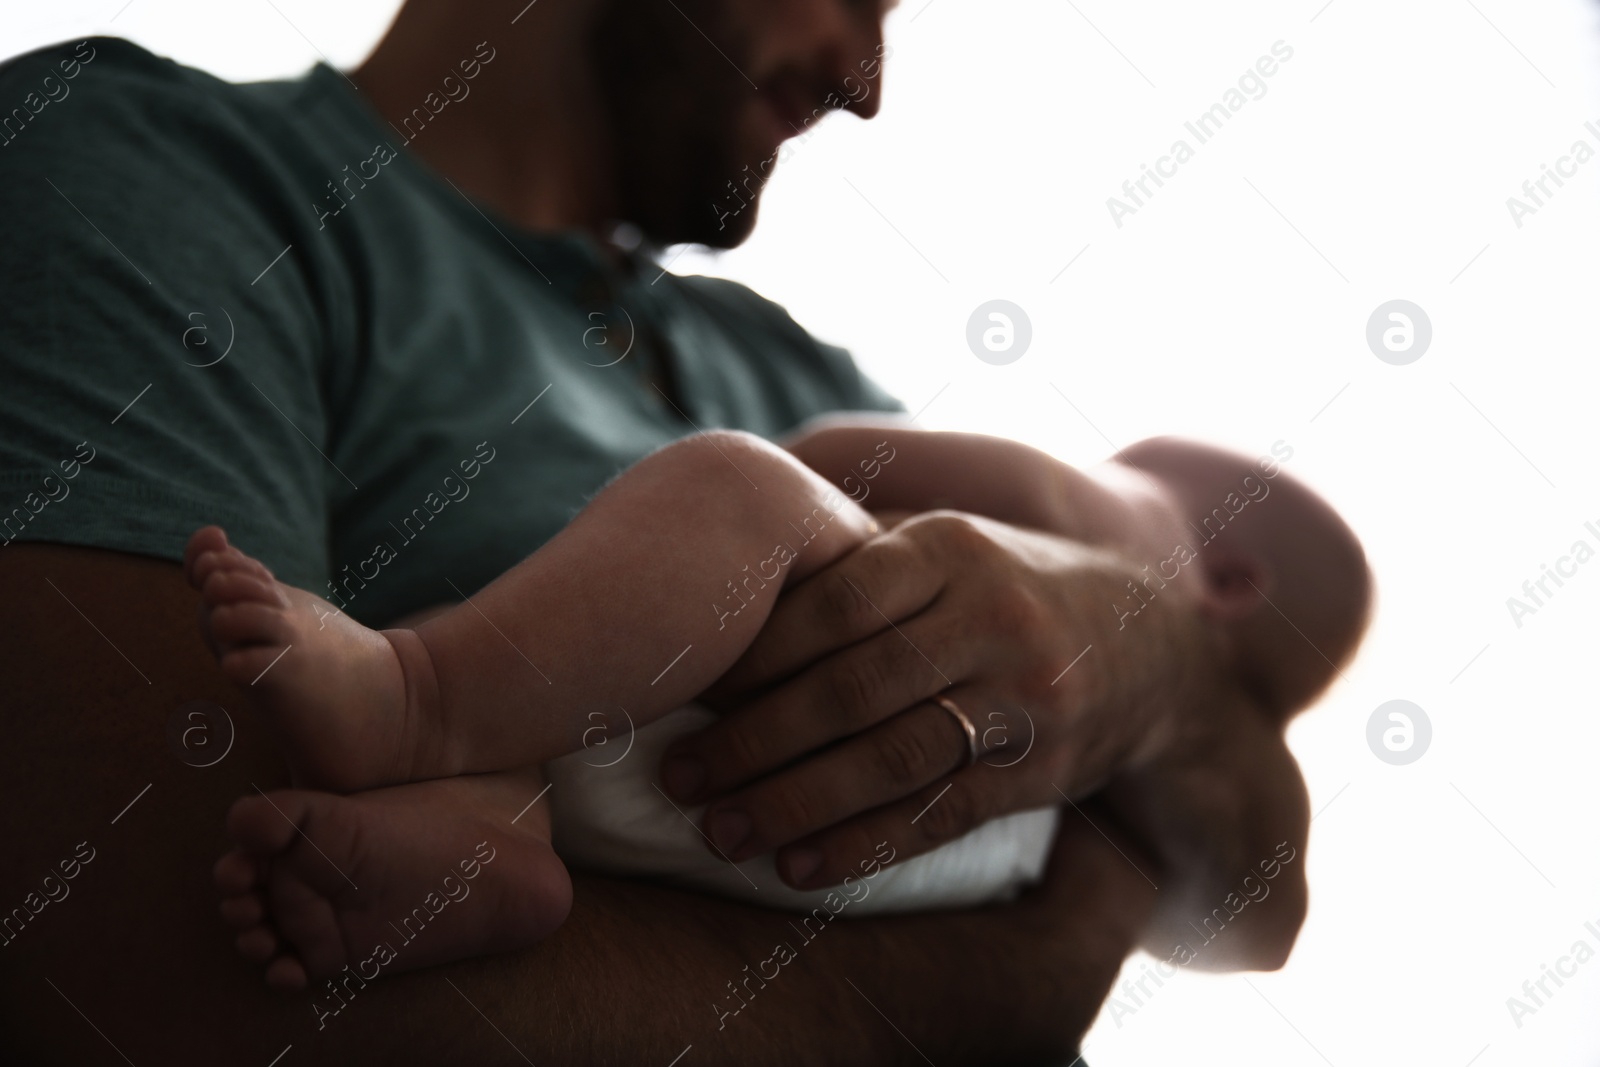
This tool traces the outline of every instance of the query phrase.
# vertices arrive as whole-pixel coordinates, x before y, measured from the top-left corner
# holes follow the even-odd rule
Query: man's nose
[[[879,112],[881,86],[884,74],[883,20],[886,9],[883,4],[856,0],[825,0],[819,6],[818,70],[827,79],[826,100],[841,110],[849,111],[864,119],[871,119]]]

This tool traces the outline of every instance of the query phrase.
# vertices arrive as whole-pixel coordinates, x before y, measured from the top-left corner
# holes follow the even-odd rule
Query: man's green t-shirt
[[[406,149],[475,101],[429,94],[398,129],[381,119],[338,71],[319,65],[302,79],[235,86],[112,38],[32,52],[0,68],[0,548],[17,540],[74,543],[178,559],[192,530],[214,522],[285,581],[321,592],[370,625],[475,591],[552,537],[608,479],[657,447],[697,430],[723,426],[775,437],[813,415],[836,410],[902,410],[839,350],[815,341],[778,306],[729,281],[668,274],[639,254],[618,265],[580,234],[534,234],[478,205]],[[457,75],[460,85],[496,58],[486,45]]]

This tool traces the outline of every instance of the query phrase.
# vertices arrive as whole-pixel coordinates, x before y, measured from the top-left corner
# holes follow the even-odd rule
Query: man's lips
[[[803,124],[811,113],[794,93],[770,88],[761,92],[760,106],[768,117],[775,136],[775,145],[804,132]]]

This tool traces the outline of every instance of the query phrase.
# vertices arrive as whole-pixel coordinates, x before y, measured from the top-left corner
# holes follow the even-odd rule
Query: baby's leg
[[[754,640],[782,589],[824,567],[859,545],[878,528],[870,516],[787,453],[748,434],[718,432],[689,438],[652,454],[615,480],[563,531],[531,557],[472,597],[471,603],[417,626],[437,679],[443,737],[440,763],[449,773],[495,769],[508,761],[541,762],[580,748],[588,712],[624,708],[636,724],[645,725],[694,698],[722,675]]]
[[[378,976],[473,956],[519,949],[536,943],[564,922],[572,897],[567,871],[550,847],[549,800],[532,803],[545,788],[539,771],[524,771],[436,780],[345,796],[289,789],[240,799],[230,813],[227,827],[241,846],[221,859],[214,870],[225,919],[238,930],[239,952],[266,967],[267,983],[285,989],[336,977],[335,986],[350,993]],[[329,996],[327,1010],[336,1011],[341,1003]]]
[[[748,434],[719,431],[688,438],[646,457],[607,487],[552,541],[458,607],[409,629],[374,631],[353,622],[319,597],[275,582],[263,566],[228,545],[220,530],[210,526],[192,537],[185,568],[205,600],[201,626],[226,672],[249,691],[275,729],[298,782],[349,792],[400,781],[534,765],[581,747],[588,712],[622,707],[641,725],[684,703],[720,676],[752,641],[781,590],[856,547],[876,527],[869,516],[784,452]]]

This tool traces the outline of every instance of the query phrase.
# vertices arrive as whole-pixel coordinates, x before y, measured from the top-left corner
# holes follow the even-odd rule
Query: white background
[[[845,344],[929,426],[1007,433],[1083,465],[1148,434],[1181,431],[1261,454],[1281,439],[1295,448],[1288,468],[1324,491],[1365,539],[1380,581],[1379,615],[1362,657],[1290,734],[1313,794],[1312,914],[1289,966],[1270,976],[1179,976],[1117,1020],[1104,1012],[1085,1048],[1096,1064],[1600,1065],[1600,958],[1586,965],[1518,1028],[1505,1001],[1581,939],[1600,950],[1600,850],[1595,849],[1596,633],[1600,559],[1585,567],[1518,628],[1505,601],[1581,538],[1600,549],[1600,495],[1595,482],[1596,159],[1518,228],[1505,201],[1562,154],[1600,117],[1600,7],[1584,0],[1331,0],[1113,3],[1108,0],[908,0],[891,18],[884,113],[870,124],[835,115],[777,171],[749,246],[715,260],[689,251],[673,268],[734,276],[784,304],[816,334]],[[6,11],[7,50],[108,30],[232,79],[290,75],[323,53],[343,66],[361,59],[398,5],[378,0],[200,0],[103,0]],[[1281,39],[1295,52],[1252,100],[1119,230],[1105,203]],[[1032,348],[1008,367],[980,363],[964,343],[968,314],[993,297],[1019,303],[1033,320]],[[1394,297],[1421,304],[1434,324],[1432,348],[1407,367],[1379,362],[1364,342],[1368,314]],[[1395,697],[1417,702],[1433,722],[1432,748],[1408,767],[1380,763],[1365,742],[1368,716]]]

